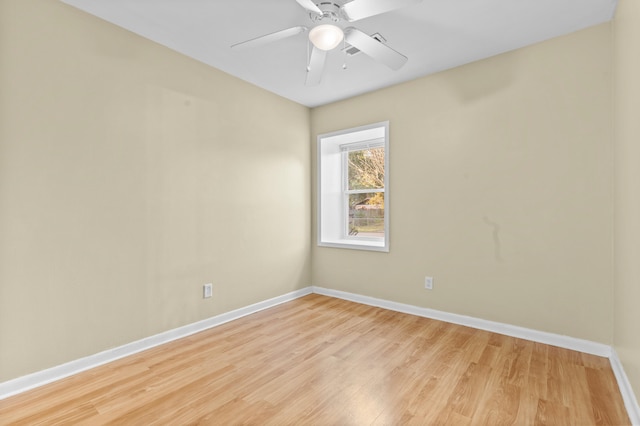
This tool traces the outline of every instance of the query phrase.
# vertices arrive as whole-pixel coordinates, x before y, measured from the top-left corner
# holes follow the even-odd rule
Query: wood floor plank
[[[565,425],[571,425],[578,424],[570,417],[569,408],[562,404],[557,402],[551,402],[547,400],[539,399],[536,414],[534,421],[534,426]]]
[[[487,382],[492,372],[491,367],[480,365],[475,363],[471,363],[454,388],[447,404],[452,411],[466,417],[471,418],[474,416],[478,403],[485,391]]]
[[[131,424],[160,425],[172,424],[335,425],[440,425],[567,425],[574,424],[621,425],[630,424],[608,359],[461,326],[395,312],[320,295],[312,294],[56,382],[0,401],[0,425],[65,424]]]
[[[575,421],[575,424],[596,424],[595,418],[593,414],[591,397],[585,369],[581,361],[580,365],[575,364],[567,366],[567,373],[572,385],[569,387],[565,387],[565,391],[570,392],[570,404],[568,405],[570,417]]]
[[[614,424],[626,415],[623,406],[618,403],[618,398],[619,392],[615,384],[615,378],[611,369],[597,369],[586,367],[585,372],[591,398],[591,405],[594,417],[597,425],[605,425]]]
[[[494,374],[491,375],[486,386],[486,390],[478,405],[477,414],[473,419],[473,424],[486,425],[500,425],[515,424],[515,420],[517,419],[521,400],[520,396],[521,390],[520,386],[509,383],[510,373],[512,369],[512,360],[508,358],[504,358],[500,369],[496,369]],[[503,345],[502,351],[506,350],[509,346]]]

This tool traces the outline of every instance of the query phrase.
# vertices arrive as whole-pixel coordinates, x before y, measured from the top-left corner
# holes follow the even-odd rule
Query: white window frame
[[[317,245],[323,247],[331,247],[388,252],[389,248],[389,131],[389,122],[387,121],[319,135],[317,135]],[[350,236],[348,229],[348,194],[359,192],[384,192],[385,203],[384,218],[384,237],[375,237]],[[347,179],[347,163],[345,159],[348,151],[363,149],[368,147],[384,147],[385,153],[385,166],[384,189],[350,190],[346,187]]]
[[[349,170],[348,157],[349,153],[364,150],[378,148],[385,148],[385,137],[383,136],[372,140],[347,143],[340,145],[342,166],[342,181],[343,203],[342,207],[344,216],[344,238],[349,240],[364,241],[380,241],[380,237],[370,237],[357,235],[353,236],[349,234],[349,222],[348,217],[350,208],[349,203],[349,196],[353,194],[370,193],[385,193],[385,188],[374,188],[357,190],[348,188],[349,184],[348,175]],[[386,175],[386,166],[385,168],[385,177]],[[385,156],[386,159],[386,151]]]

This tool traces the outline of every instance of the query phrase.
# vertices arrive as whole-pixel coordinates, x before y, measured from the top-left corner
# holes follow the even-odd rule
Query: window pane
[[[370,193],[348,194],[349,203],[348,226],[350,236],[367,237],[384,237],[384,193],[378,192]]]
[[[379,189],[384,188],[384,168],[385,160],[384,147],[373,148],[348,152],[348,190]]]

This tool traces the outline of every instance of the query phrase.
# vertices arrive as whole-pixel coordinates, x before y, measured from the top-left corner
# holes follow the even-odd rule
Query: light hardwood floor
[[[1,401],[0,424],[92,424],[181,425],[185,424],[328,425],[376,425],[399,424],[434,425],[523,425],[554,424],[559,425],[630,424],[607,359],[533,342],[318,295],[310,295],[261,312]]]

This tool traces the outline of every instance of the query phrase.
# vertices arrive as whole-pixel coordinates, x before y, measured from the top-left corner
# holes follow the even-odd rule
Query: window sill
[[[340,240],[328,241],[323,241],[318,243],[318,247],[325,247],[338,248],[360,250],[374,251],[385,252],[389,252],[389,247],[382,241],[371,241],[348,239],[338,239]]]

